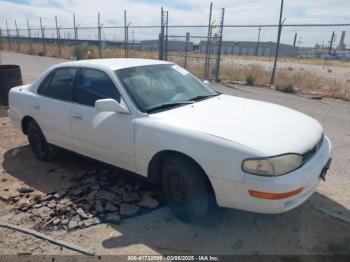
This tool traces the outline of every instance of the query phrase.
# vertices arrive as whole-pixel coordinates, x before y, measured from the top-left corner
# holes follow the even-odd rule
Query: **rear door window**
[[[47,86],[43,86],[44,95],[59,100],[68,101],[72,101],[73,97],[74,87],[76,75],[78,68],[59,68],[54,71],[54,73]]]

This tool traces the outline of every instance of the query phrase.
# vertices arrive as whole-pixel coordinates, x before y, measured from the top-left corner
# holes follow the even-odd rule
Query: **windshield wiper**
[[[191,101],[197,101],[207,98],[217,96],[221,94],[218,93],[214,93],[216,94],[212,94],[202,95],[196,96],[188,100]]]
[[[158,105],[147,110],[148,113],[158,110],[165,109],[178,106],[179,105],[191,104],[195,101],[183,101],[179,102],[165,103],[164,104]]]

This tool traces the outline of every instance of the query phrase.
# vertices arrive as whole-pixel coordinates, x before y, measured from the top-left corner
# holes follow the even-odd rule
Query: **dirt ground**
[[[230,95],[234,95],[272,102],[290,107],[310,115],[320,121],[333,144],[333,163],[327,177],[327,181],[321,183],[317,190],[309,200],[299,207],[286,213],[277,215],[264,215],[234,210],[222,210],[201,223],[193,225],[182,223],[174,217],[166,205],[151,212],[123,220],[120,224],[102,223],[88,228],[75,230],[69,232],[63,229],[44,231],[48,235],[94,251],[99,255],[122,255],[181,254],[272,254],[276,255],[343,254],[350,255],[350,224],[330,216],[316,208],[322,208],[334,214],[340,214],[350,220],[350,102],[330,99],[316,100],[305,97],[285,94],[262,88],[227,86],[212,84],[213,88]],[[74,179],[83,171],[97,168],[102,164],[71,154],[66,154],[57,161],[46,163],[37,160],[30,151],[26,138],[21,132],[13,128],[6,114],[6,109],[2,105],[0,112],[0,195],[8,196],[14,193],[23,185],[28,185],[36,190],[32,193],[48,193],[69,187]],[[62,248],[31,236],[8,229],[0,228],[0,255],[10,255],[28,252],[32,254],[59,255],[78,254],[68,249]],[[52,58],[36,57],[20,54],[3,53],[1,62],[22,65],[22,72],[25,82],[30,82],[48,66],[63,61]],[[15,213],[12,205],[0,199],[0,219],[32,228],[33,224],[25,212]]]

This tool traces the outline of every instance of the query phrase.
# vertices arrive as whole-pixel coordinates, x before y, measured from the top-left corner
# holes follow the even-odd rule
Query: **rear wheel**
[[[203,171],[194,163],[190,160],[179,156],[172,156],[167,158],[166,158],[162,166],[161,175],[161,181],[164,194],[173,213],[181,220],[185,222],[193,222],[199,220],[208,214],[211,193]]]
[[[35,156],[39,159],[43,161],[48,161],[52,160],[56,158],[59,152],[59,149],[55,146],[48,143],[45,138],[43,133],[38,125],[35,121],[32,121],[28,123],[27,129],[27,133],[29,144]]]

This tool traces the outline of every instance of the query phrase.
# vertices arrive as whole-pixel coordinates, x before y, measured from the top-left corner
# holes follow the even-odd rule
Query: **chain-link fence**
[[[36,55],[60,57],[70,59],[80,59],[118,57],[134,57],[167,60],[176,62],[202,78],[220,81],[220,80],[257,85],[271,86],[286,92],[292,92],[300,90],[322,90],[334,96],[348,97],[350,80],[349,69],[350,52],[346,44],[350,42],[346,32],[350,24],[286,24],[283,18],[283,1],[281,2],[280,17],[278,24],[235,25],[225,24],[225,8],[213,12],[213,4],[210,5],[208,19],[201,25],[175,25],[169,24],[169,13],[161,8],[160,25],[133,25],[128,21],[126,11],[124,11],[124,26],[107,26],[103,24],[102,17],[98,14],[98,23],[94,26],[82,26],[77,24],[74,15],[72,21],[73,27],[59,27],[59,17],[55,17],[55,26],[47,27],[41,18],[37,27],[33,27],[27,20],[26,28],[18,26],[17,21],[11,29],[6,21],[5,27],[0,28],[0,49],[26,53]],[[340,90],[336,96],[335,89]]]

